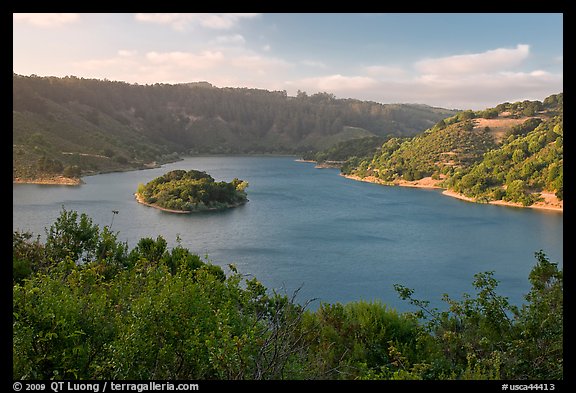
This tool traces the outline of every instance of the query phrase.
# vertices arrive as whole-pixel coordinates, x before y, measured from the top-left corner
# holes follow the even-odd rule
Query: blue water
[[[390,187],[354,181],[340,176],[337,169],[315,169],[314,164],[297,162],[293,157],[213,157],[191,157],[156,169],[88,176],[81,187],[20,184],[13,185],[13,230],[31,231],[45,239],[45,228],[51,227],[63,208],[87,214],[99,226],[110,226],[131,249],[143,237],[164,237],[171,248],[179,240],[182,245],[228,271],[227,265],[232,263],[247,277],[256,276],[266,287],[290,295],[300,287],[296,300],[302,303],[314,298],[310,308],[316,308],[320,302],[346,302],[360,300],[379,300],[399,311],[415,310],[407,302],[399,299],[393,288],[393,284],[401,284],[415,290],[415,297],[430,300],[432,306],[446,309],[446,304],[441,301],[442,293],[458,299],[464,293],[475,294],[472,284],[474,273],[493,271],[500,283],[498,292],[519,306],[529,289],[528,275],[536,261],[533,253],[542,249],[552,262],[563,263],[563,217],[562,213],[471,203],[444,196],[437,190]],[[168,213],[136,203],[133,195],[138,186],[172,169],[196,169],[206,171],[218,181],[230,181],[236,177],[249,182],[247,205],[226,211],[185,215]]]

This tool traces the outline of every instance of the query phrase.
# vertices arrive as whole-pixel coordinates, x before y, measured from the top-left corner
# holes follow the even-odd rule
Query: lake
[[[300,302],[317,298],[311,305],[314,310],[321,302],[380,301],[399,311],[412,311],[413,307],[398,298],[392,285],[401,284],[415,290],[414,297],[430,301],[432,306],[445,309],[442,293],[458,299],[464,293],[475,294],[472,284],[474,273],[492,271],[499,282],[498,293],[518,305],[524,302],[523,296],[530,289],[528,274],[536,262],[534,253],[542,249],[551,261],[563,265],[563,213],[472,203],[444,196],[440,190],[391,187],[355,181],[339,176],[338,169],[315,169],[313,163],[296,162],[294,157],[246,156],[210,156],[189,158],[154,169],[96,175],[83,178],[86,183],[78,187],[24,184],[13,184],[13,230],[28,231],[45,238],[45,228],[51,227],[63,208],[87,214],[99,227],[108,226],[132,249],[142,237],[164,237],[171,248],[179,240],[183,246],[229,271],[226,265],[234,263],[240,273],[257,277],[266,287],[291,295],[300,287],[296,300]],[[219,181],[231,181],[234,177],[248,181],[248,204],[226,211],[189,214],[173,214],[139,204],[133,195],[140,183],[146,183],[172,169],[195,169],[205,171]]]

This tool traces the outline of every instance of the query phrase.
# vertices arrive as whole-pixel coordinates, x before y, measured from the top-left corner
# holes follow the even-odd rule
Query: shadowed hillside
[[[60,78],[52,77],[22,76],[13,74],[13,177],[30,178],[66,172],[73,174],[141,168],[152,164],[172,161],[185,154],[294,154],[325,149],[339,142],[366,136],[415,135],[457,111],[412,104],[384,104],[348,99],[338,99],[329,93],[308,94],[300,92],[297,97],[289,97],[286,92],[241,88],[217,88],[208,83],[138,85],[121,82],[70,77]]]

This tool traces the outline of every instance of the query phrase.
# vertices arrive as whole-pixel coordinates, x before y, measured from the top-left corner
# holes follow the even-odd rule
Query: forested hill
[[[402,138],[393,137],[386,141],[374,155],[365,158],[351,157],[342,168],[345,174],[366,178],[382,183],[399,184],[418,181],[425,178],[435,180],[437,185],[480,202],[502,201],[519,203],[525,206],[529,206],[542,199],[544,195],[553,195],[559,200],[563,200],[563,93],[546,97],[543,101],[525,101],[503,104],[481,111],[463,111],[454,116],[440,121],[433,127],[414,137]]]
[[[279,153],[290,154],[321,150],[342,141],[365,136],[410,136],[425,130],[444,118],[455,115],[456,111],[413,104],[382,104],[351,99],[338,99],[328,93],[308,94],[300,91],[296,97],[288,96],[286,92],[243,88],[217,88],[206,82],[179,84],[142,85],[96,79],[25,76],[13,74],[13,177],[29,178],[48,173],[80,174],[141,167],[152,162],[167,162],[182,154],[223,153]]]

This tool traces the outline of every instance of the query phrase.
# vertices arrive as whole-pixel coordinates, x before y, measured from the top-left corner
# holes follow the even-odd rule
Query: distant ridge
[[[327,148],[339,142],[365,136],[414,135],[443,119],[454,115],[457,111],[412,104],[382,104],[351,99],[338,99],[330,93],[307,94],[301,91],[296,97],[289,97],[286,92],[244,88],[218,88],[206,81],[177,84],[142,85],[70,76],[61,78],[13,75],[13,178],[28,179],[63,173],[65,169],[83,174],[139,168],[176,160],[179,156],[189,154],[295,154]]]

